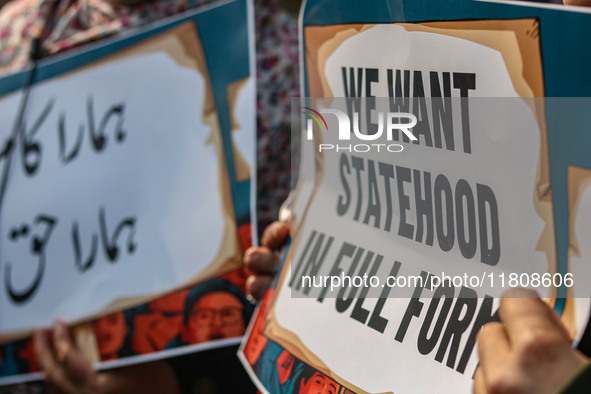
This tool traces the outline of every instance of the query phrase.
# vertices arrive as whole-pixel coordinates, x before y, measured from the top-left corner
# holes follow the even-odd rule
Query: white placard
[[[0,296],[0,332],[4,333],[50,325],[57,316],[67,321],[97,312],[117,299],[156,293],[182,284],[202,271],[218,255],[225,229],[218,158],[212,140],[213,131],[204,118],[205,79],[196,67],[188,67],[165,52],[155,51],[101,64],[88,70],[38,84],[32,89],[25,117],[24,128],[13,155],[2,211],[0,226],[2,276]],[[13,124],[18,93],[2,99],[0,108],[3,124]],[[1,140],[7,139],[11,131],[3,129]],[[28,153],[23,149],[28,141]]]

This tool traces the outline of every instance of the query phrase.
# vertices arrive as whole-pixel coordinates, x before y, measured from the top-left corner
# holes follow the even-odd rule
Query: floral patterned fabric
[[[39,37],[41,41],[41,56],[48,56],[106,37],[130,28],[139,26],[164,17],[176,14],[190,7],[197,7],[211,2],[214,0],[167,0],[143,2],[134,4],[117,4],[103,0],[12,0],[0,11],[0,73],[4,74],[24,69],[30,62],[31,43],[34,37]]]
[[[291,98],[299,95],[297,15],[284,11],[278,0],[255,0],[257,85],[257,107],[258,205],[259,233],[272,221],[276,220],[280,206],[289,193],[291,186],[291,177],[295,175],[296,168],[292,168],[291,157]]]

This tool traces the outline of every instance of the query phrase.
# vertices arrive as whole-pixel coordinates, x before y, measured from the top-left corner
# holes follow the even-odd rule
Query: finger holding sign
[[[278,260],[273,251],[269,248],[262,246],[260,247],[251,247],[245,252],[244,261],[246,266],[250,272],[260,275],[271,275]]]
[[[283,246],[289,236],[290,230],[290,224],[280,221],[274,222],[266,228],[263,234],[262,241],[262,245],[272,250],[277,250]]]
[[[508,336],[504,324],[497,322],[490,322],[483,327],[478,343],[479,349],[482,349],[482,356],[480,359],[480,365],[484,367],[487,371],[489,366],[492,366],[506,363],[511,350]],[[494,352],[486,351],[489,349],[494,349]]]
[[[50,343],[50,333],[46,331],[37,331],[34,338],[35,348],[35,353],[39,365],[45,374],[46,383],[55,391],[62,393],[92,393],[97,392],[98,379],[97,374],[92,367],[74,347],[69,336],[67,329],[63,323],[57,321],[53,335],[53,344]]]
[[[170,365],[163,362],[150,362],[96,373],[91,364],[75,346],[65,323],[57,321],[52,332],[40,330],[35,333],[34,339],[35,353],[38,363],[45,375],[45,380],[52,392],[71,394],[112,394],[136,392],[144,394],[157,394],[166,393],[175,394],[180,392],[176,376]]]
[[[487,392],[486,386],[484,382],[484,376],[483,378],[482,368],[477,368],[474,375],[473,388],[473,393],[476,394],[486,394]]]
[[[269,285],[273,276],[275,267],[279,260],[277,256],[278,251],[285,243],[289,237],[290,229],[289,224],[282,222],[274,222],[265,229],[262,239],[262,246],[249,248],[245,253],[244,259],[244,263],[251,274],[246,283],[247,293],[255,299],[260,299]]]
[[[268,275],[254,274],[247,278],[245,285],[247,290],[249,299],[260,300],[263,296],[266,290],[269,286],[271,282],[272,278],[271,274]]]
[[[500,318],[508,332],[509,337],[520,344],[527,343],[533,333],[540,333],[545,334],[544,339],[553,339],[561,342],[565,340],[570,343],[571,339],[567,330],[558,317],[548,306],[545,302],[540,299],[535,291],[521,288],[515,288],[505,292],[501,301],[501,305],[499,311]]]
[[[64,370],[66,376],[70,383],[79,388],[83,388],[87,389],[97,385],[97,374],[93,369],[91,365],[83,355],[78,351],[73,343],[70,333],[66,325],[62,321],[57,321],[54,326],[53,337],[56,358],[59,364]]]
[[[571,340],[566,329],[556,314],[533,291],[522,289],[514,289],[505,293],[500,306],[499,313],[502,323],[489,323],[485,325],[479,339],[478,349],[480,360],[480,365],[475,376],[474,393],[557,393],[588,361],[586,357],[571,347]]]

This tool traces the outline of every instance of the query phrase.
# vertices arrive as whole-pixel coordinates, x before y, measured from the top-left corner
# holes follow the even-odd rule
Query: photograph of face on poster
[[[173,340],[170,344],[192,344],[239,336],[243,334],[252,311],[253,307],[247,299],[242,291],[227,280],[221,279],[213,279],[195,286],[188,294],[185,300],[181,330],[178,337]]]
[[[108,361],[133,355],[146,354],[196,344],[242,336],[253,309],[252,305],[246,298],[243,291],[243,272],[239,270],[230,273],[221,278],[214,278],[198,284],[190,288],[177,291],[137,307],[104,316],[94,322],[94,332],[101,361]]]

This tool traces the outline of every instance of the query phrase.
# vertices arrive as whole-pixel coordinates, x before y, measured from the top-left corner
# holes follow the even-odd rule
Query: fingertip
[[[66,340],[68,339],[67,328],[64,322],[60,320],[56,320],[54,324],[54,335],[57,340]]]
[[[253,299],[260,300],[265,291],[270,284],[271,280],[271,276],[254,276],[254,275],[247,278],[246,285],[247,292]]]
[[[281,222],[274,222],[266,228],[263,234],[262,241],[262,245],[267,247],[271,249],[275,249],[281,246],[285,242],[288,237],[290,232],[290,228],[289,224]]]
[[[257,248],[255,247],[251,247],[245,251],[244,258],[244,264],[248,267],[254,263],[256,261],[257,257]]]
[[[500,300],[499,313],[500,320],[504,322],[509,319],[513,319],[515,315],[520,315],[524,311],[539,310],[542,308],[547,308],[546,303],[541,299],[536,291],[530,289],[520,288],[511,288],[503,293]]]
[[[251,276],[248,276],[245,282],[245,286],[246,292],[248,297],[253,298],[254,298],[254,296],[251,291],[252,284],[255,278],[255,276],[253,275],[249,275]]]
[[[36,351],[40,350],[42,348],[46,345],[46,333],[45,331],[41,329],[37,329],[33,334],[33,344]]]
[[[487,392],[483,374],[482,369],[483,368],[479,365],[476,370],[474,374],[473,387],[473,393],[476,394],[483,394]]]
[[[275,267],[277,263],[277,258],[273,255],[272,251],[267,248],[263,247],[257,247],[250,251],[248,255],[244,259],[244,264],[248,271],[254,273],[255,275],[260,274],[271,275],[274,271]]]
[[[34,332],[33,337],[33,347],[36,359],[40,367],[44,370],[52,364],[52,352],[48,336],[51,334],[46,330],[39,329]]]

